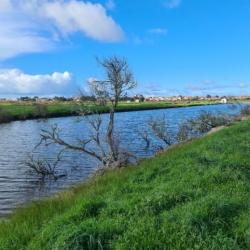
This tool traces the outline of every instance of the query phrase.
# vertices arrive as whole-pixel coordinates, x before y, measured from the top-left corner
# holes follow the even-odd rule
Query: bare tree
[[[102,60],[98,59],[97,60],[101,66],[105,69],[106,75],[106,79],[101,81],[95,80],[90,82],[90,88],[96,99],[106,100],[110,103],[109,118],[108,128],[106,134],[106,141],[109,147],[110,152],[114,161],[116,161],[118,156],[116,153],[114,142],[114,121],[115,111],[118,105],[120,99],[127,95],[127,91],[128,91],[136,87],[136,83],[132,72],[129,68],[127,61],[123,58],[114,57],[106,58]]]
[[[173,144],[173,143],[170,131],[169,130],[165,115],[160,116],[162,117],[153,118],[151,117],[148,123],[148,124],[152,131],[154,136],[162,141],[167,146],[169,146]]]
[[[57,155],[55,160],[53,161],[55,162],[50,162],[46,160],[38,158],[35,158],[34,155],[30,155],[26,163],[27,166],[34,172],[40,176],[41,176],[42,180],[46,179],[45,178],[45,177],[50,176],[54,178],[56,180],[59,178],[66,176],[66,173],[62,174],[57,173],[57,169],[62,157],[63,150],[61,150]]]
[[[127,62],[124,58],[110,57],[102,60],[98,59],[98,63],[104,68],[106,75],[105,80],[92,80],[88,82],[91,91],[95,100],[100,101],[105,104],[107,104],[109,111],[109,117],[107,126],[104,132],[104,139],[102,135],[101,130],[103,122],[101,116],[98,112],[94,112],[93,108],[96,104],[94,103],[90,111],[89,106],[81,105],[79,112],[80,116],[90,125],[91,135],[86,139],[78,139],[76,143],[71,143],[62,138],[58,126],[54,125],[50,130],[42,130],[41,135],[41,140],[39,145],[43,144],[47,146],[54,145],[59,145],[65,150],[70,150],[77,151],[86,155],[93,157],[99,161],[103,167],[120,167],[126,164],[131,154],[123,150],[119,147],[118,140],[114,137],[115,115],[115,111],[119,104],[120,99],[126,96],[128,91],[134,88],[136,85],[133,74],[129,68]],[[92,115],[88,116],[91,111]],[[34,163],[30,167],[34,167]]]
[[[169,129],[166,119],[165,115],[163,114],[162,116],[156,117],[150,117],[150,118],[146,123],[147,126],[145,130],[138,129],[137,134],[138,132],[139,137],[145,142],[145,150],[149,150],[150,146],[154,143],[152,143],[153,138],[157,140],[153,141],[159,145],[157,145],[158,149],[162,150],[166,147],[172,145],[174,142],[173,137],[170,132]],[[162,145],[163,142],[165,146]]]

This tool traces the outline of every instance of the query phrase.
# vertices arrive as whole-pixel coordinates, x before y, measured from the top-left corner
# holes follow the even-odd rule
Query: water
[[[40,120],[19,121],[0,125],[0,216],[2,217],[11,213],[15,208],[28,202],[49,196],[67,187],[85,180],[97,167],[98,162],[88,156],[73,152],[67,152],[64,157],[60,167],[63,172],[67,172],[67,177],[54,181],[47,181],[44,183],[39,180],[36,175],[30,173],[28,168],[25,163],[28,153],[32,152],[36,144],[39,142],[41,129],[48,129],[51,125],[56,124],[62,129],[62,135],[65,140],[74,143],[78,137],[87,138],[90,133],[87,123],[81,122],[76,122],[77,118],[71,117],[66,118],[55,118],[42,121]],[[168,121],[172,134],[176,132],[179,123],[185,119],[197,116],[202,111],[234,113],[238,111],[230,109],[228,105],[214,105],[210,106],[203,106],[179,108],[156,110],[119,113],[116,114],[116,132],[123,148],[139,157],[148,157],[153,155],[159,146],[155,140],[149,151],[144,151],[144,141],[138,136],[138,132],[147,129],[146,123],[150,117],[157,117],[164,114]],[[52,147],[39,149],[41,150],[35,154],[41,158],[46,158],[52,160],[55,155],[58,148]],[[104,114],[103,117],[104,123],[103,127],[106,126],[108,116]]]

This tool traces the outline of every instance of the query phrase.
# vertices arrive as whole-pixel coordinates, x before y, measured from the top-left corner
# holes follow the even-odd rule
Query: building
[[[226,104],[227,103],[227,99],[226,98],[222,98],[220,101],[220,103]]]

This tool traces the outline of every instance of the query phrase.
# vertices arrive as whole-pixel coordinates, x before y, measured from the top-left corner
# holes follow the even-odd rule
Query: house
[[[222,98],[220,101],[220,103],[225,104],[227,103],[227,99],[226,98]]]

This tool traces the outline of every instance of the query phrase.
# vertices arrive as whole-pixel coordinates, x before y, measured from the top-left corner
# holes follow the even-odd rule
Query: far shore
[[[35,119],[43,119],[61,117],[75,116],[79,115],[79,109],[82,107],[87,107],[89,111],[89,115],[95,112],[102,113],[109,113],[109,106],[98,105],[94,105],[87,102],[82,103],[72,102],[50,102],[46,103],[26,102],[17,102],[11,101],[12,102],[5,101],[7,102],[0,102],[0,123],[6,123],[19,120],[21,121]],[[118,107],[116,111],[119,112],[123,112],[138,111],[160,109],[175,108],[196,106],[211,105],[222,104],[217,101],[188,101],[168,102],[162,101],[160,102],[144,102],[138,103],[130,102],[132,103],[121,102]]]

